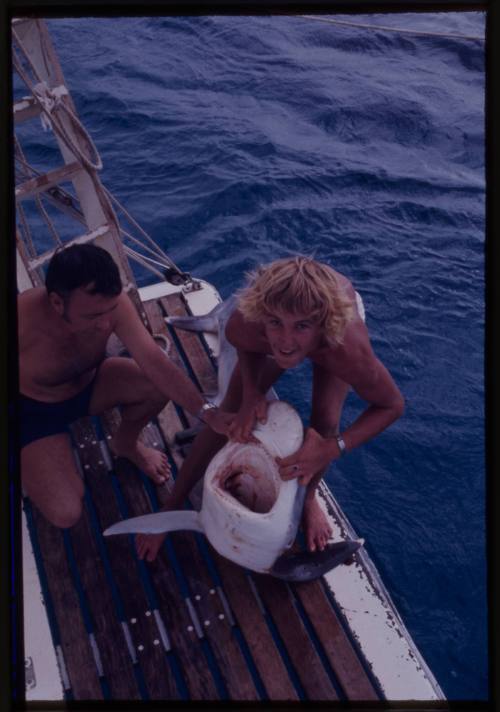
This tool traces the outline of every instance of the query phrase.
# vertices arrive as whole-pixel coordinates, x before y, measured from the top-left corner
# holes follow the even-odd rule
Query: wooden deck
[[[64,531],[49,525],[27,500],[24,504],[35,556],[67,699],[84,700],[341,700],[370,701],[381,699],[376,685],[358,651],[327,587],[320,581],[289,585],[268,576],[251,573],[220,557],[201,534],[179,532],[169,535],[155,563],[138,561],[132,536],[101,537],[103,529],[121,519],[153,511],[161,505],[163,488],[157,488],[128,462],[113,457],[105,444],[120,418],[116,410],[98,419],[85,418],[72,425],[74,444],[86,490],[84,515],[76,526]],[[203,392],[211,392],[216,388],[215,370],[202,338],[192,333],[168,330],[163,316],[187,313],[181,295],[172,295],[144,305],[153,333],[165,333],[171,343],[170,356],[185,368]],[[184,455],[174,442],[175,433],[191,424],[189,418],[172,403],[143,431],[147,443],[168,451],[175,475]]]

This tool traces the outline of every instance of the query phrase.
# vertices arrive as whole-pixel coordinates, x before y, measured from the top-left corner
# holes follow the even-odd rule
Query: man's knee
[[[64,529],[74,526],[81,518],[83,510],[83,500],[75,496],[70,500],[65,502],[65,503],[42,512],[42,513],[50,523],[57,527]]]

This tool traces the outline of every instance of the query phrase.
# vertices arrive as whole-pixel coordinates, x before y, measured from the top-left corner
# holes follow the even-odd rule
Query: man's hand
[[[234,418],[229,430],[229,436],[231,440],[243,443],[248,442],[258,442],[256,438],[252,435],[252,431],[257,421],[265,423],[267,419],[268,402],[263,395],[259,394],[251,399],[244,402],[239,411]]]
[[[308,485],[312,478],[327,467],[332,460],[337,459],[332,452],[333,449],[331,440],[322,437],[314,428],[310,427],[307,431],[302,447],[293,454],[285,458],[276,458],[279,468],[279,474],[283,480],[290,480],[297,477],[300,485]]]

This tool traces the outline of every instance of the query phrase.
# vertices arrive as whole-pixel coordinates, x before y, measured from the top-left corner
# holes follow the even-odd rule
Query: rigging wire
[[[182,275],[182,272],[174,262],[145,231],[130,214],[126,209],[110,191],[104,186],[103,187],[105,192],[108,197],[123,213],[130,222],[141,234],[149,244],[149,248],[147,244],[142,245],[151,252],[165,261],[165,265],[159,262],[156,264],[162,264],[162,266],[169,267]],[[135,239],[127,233],[122,229],[122,232],[130,238]],[[143,244],[136,240],[134,240],[139,244]]]
[[[367,29],[377,31],[386,31],[404,34],[409,34],[418,36],[435,37],[440,37],[454,39],[463,39],[484,42],[484,38],[479,36],[471,35],[464,35],[456,33],[442,33],[427,31],[412,30],[404,28],[398,28],[380,25],[374,25],[363,23],[358,23],[350,21],[338,20],[331,18],[307,15],[299,15],[301,18],[335,25]]]

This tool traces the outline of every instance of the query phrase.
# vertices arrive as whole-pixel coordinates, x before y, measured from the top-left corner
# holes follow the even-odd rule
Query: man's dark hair
[[[118,268],[111,255],[108,251],[94,244],[89,243],[74,245],[58,250],[51,259],[46,273],[45,284],[48,294],[54,292],[65,298],[74,290],[80,287],[92,287],[87,291],[91,294],[100,294],[106,296],[116,296],[122,291],[122,284]]]

